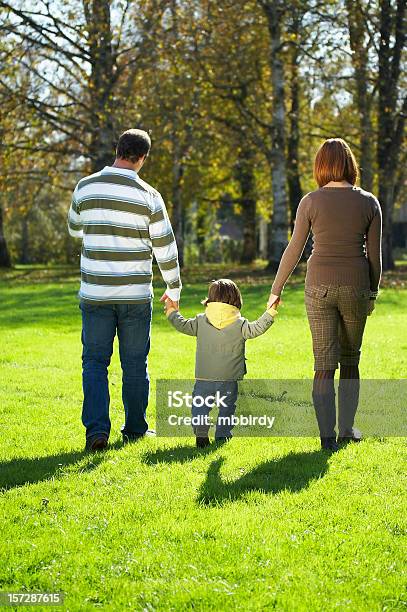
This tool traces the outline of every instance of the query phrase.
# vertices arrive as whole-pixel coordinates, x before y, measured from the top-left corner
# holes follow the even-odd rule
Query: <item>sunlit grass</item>
[[[0,550],[0,589],[64,591],[66,609],[147,610],[275,609],[282,610],[393,610],[406,606],[405,570],[405,442],[395,439],[363,441],[359,446],[349,446],[330,458],[319,451],[318,439],[235,439],[225,447],[196,451],[192,439],[150,439],[122,448],[119,433],[122,417],[117,346],[110,372],[112,403],[112,447],[106,454],[84,455],[84,434],[80,419],[81,404],[80,315],[76,298],[77,284],[76,272],[65,269],[14,270],[0,285],[1,352],[0,357],[1,434],[0,467],[2,544]],[[312,374],[311,341],[304,310],[302,285],[296,280],[286,291],[277,322],[266,335],[247,344],[248,376],[255,378],[309,378]],[[363,378],[403,378],[407,369],[407,290],[384,289],[374,315],[368,320],[361,366]],[[194,376],[194,339],[176,333],[166,322],[158,302],[161,287],[157,284],[149,371],[152,379],[150,414],[154,413],[154,387],[156,378],[186,378]],[[243,314],[252,320],[264,310],[270,283],[263,275],[252,278],[243,270]],[[196,314],[207,289],[201,274],[193,273],[183,292],[182,309],[186,315]]]

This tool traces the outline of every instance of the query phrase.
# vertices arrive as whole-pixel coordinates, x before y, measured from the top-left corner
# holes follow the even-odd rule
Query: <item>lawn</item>
[[[62,591],[65,595],[64,610],[216,610],[400,610],[406,608],[406,440],[393,438],[364,440],[331,456],[320,451],[317,438],[237,438],[225,446],[196,451],[193,438],[165,439],[152,437],[122,448],[120,437],[122,414],[117,346],[110,371],[112,431],[111,447],[105,454],[84,454],[84,433],[81,423],[80,314],[76,298],[77,274],[69,269],[18,269],[0,279],[0,398],[1,447],[0,452],[1,522],[0,591]],[[247,344],[248,374],[251,378],[309,378],[312,374],[311,342],[304,311],[301,278],[295,278],[284,294],[284,302],[275,325],[266,335]],[[390,279],[368,324],[360,371],[364,378],[404,378],[407,370],[407,289]],[[150,414],[154,416],[154,385],[156,378],[192,378],[194,339],[176,333],[167,323],[158,302],[160,283],[157,277],[150,368],[152,387]],[[270,284],[264,275],[242,269],[239,273],[244,299],[243,315],[253,319],[264,310]],[[205,283],[198,272],[191,270],[183,293],[182,310],[187,316],[196,313],[205,294]],[[209,279],[222,270],[207,270]]]

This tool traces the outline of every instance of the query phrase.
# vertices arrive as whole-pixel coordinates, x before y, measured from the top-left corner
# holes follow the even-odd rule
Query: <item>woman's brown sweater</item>
[[[293,234],[289,244],[284,252],[271,290],[273,294],[280,295],[287,280],[297,265],[311,230],[313,237],[313,249],[307,264],[306,286],[321,285],[345,285],[371,290],[373,298],[377,295],[381,274],[381,232],[382,220],[380,204],[372,194],[355,187],[323,187],[304,196],[298,207]]]

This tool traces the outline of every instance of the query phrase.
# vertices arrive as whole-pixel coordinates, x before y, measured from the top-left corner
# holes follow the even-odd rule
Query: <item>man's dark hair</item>
[[[134,163],[149,153],[151,146],[151,140],[149,135],[146,131],[138,129],[130,129],[121,134],[117,143],[116,154],[117,158],[128,160]]]

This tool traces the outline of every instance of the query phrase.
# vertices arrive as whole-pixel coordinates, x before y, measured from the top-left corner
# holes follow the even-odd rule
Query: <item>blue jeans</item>
[[[231,438],[233,425],[229,419],[235,414],[238,391],[238,385],[237,381],[212,381],[196,380],[194,387],[193,394],[194,400],[198,396],[204,398],[211,396],[216,396],[217,392],[224,399],[219,407],[219,411],[215,433],[215,439],[224,438]],[[199,416],[204,417],[209,415],[211,407],[203,403],[203,406],[192,406],[192,417]],[[197,437],[207,437],[209,432],[209,426],[203,424],[194,427],[194,432]]]
[[[123,375],[122,380],[122,397],[125,413],[125,423],[121,430],[123,434],[136,437],[143,434],[147,431],[146,411],[149,393],[149,378],[147,368],[147,358],[150,347],[150,336],[152,307],[150,302],[145,304],[119,304],[95,305],[81,301],[80,306],[82,313],[82,337],[83,389],[84,397],[82,415],[82,422],[86,429],[86,437],[89,438],[99,434],[109,436],[111,425],[109,415],[109,406],[110,400],[108,382],[108,370],[113,350],[113,342],[117,331],[119,343],[119,351]]]

